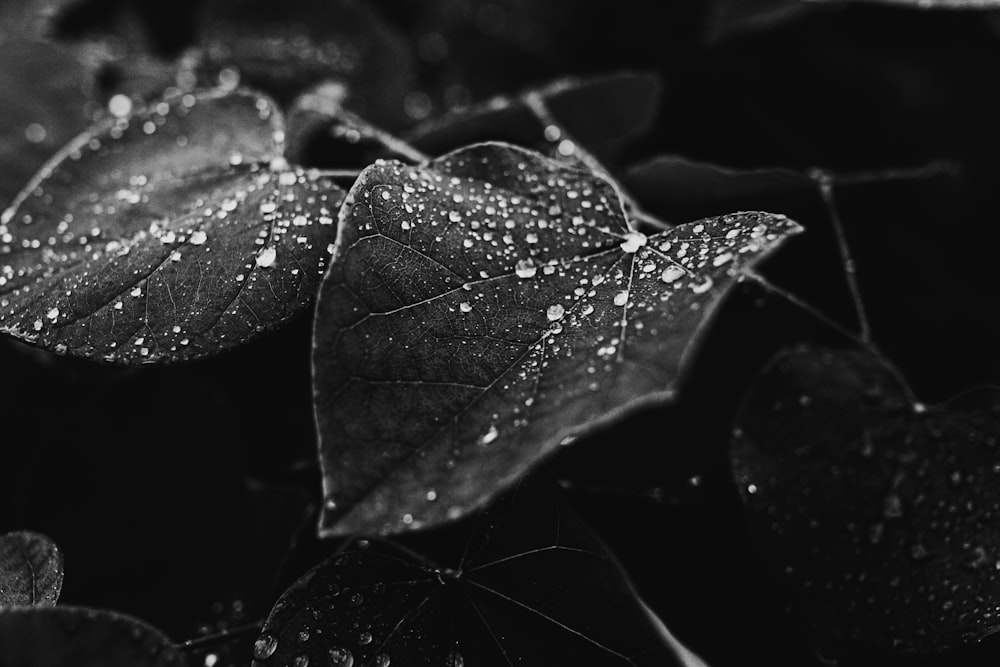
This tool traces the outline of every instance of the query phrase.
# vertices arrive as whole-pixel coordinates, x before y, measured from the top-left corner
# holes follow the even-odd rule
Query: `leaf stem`
[[[755,283],[771,294],[782,298],[863,348],[874,352],[875,348],[871,341],[856,333],[847,327],[829,317],[819,309],[784,288],[775,285],[756,272],[748,271],[744,274],[746,279]]]
[[[177,643],[175,647],[181,650],[188,651],[196,650],[225,642],[235,638],[240,638],[247,635],[259,633],[265,622],[265,619],[260,619],[252,623],[224,630],[220,632]]]
[[[899,180],[916,180],[941,175],[960,176],[962,172],[962,165],[952,160],[936,160],[917,167],[904,167],[839,174],[831,173],[826,174],[839,186],[859,185]]]
[[[431,157],[405,141],[388,132],[377,127],[353,113],[341,107],[336,118],[344,122],[364,135],[376,140],[389,150],[416,163],[425,163],[430,161]]]
[[[557,152],[563,157],[576,159],[582,164],[603,179],[611,183],[624,204],[628,223],[635,221],[646,223],[660,230],[671,229],[672,225],[643,210],[617,179],[609,173],[600,160],[586,149],[551,112],[545,100],[546,91],[535,90],[523,94],[521,98],[527,107],[545,127],[546,139],[558,145]],[[549,138],[549,127],[556,130],[553,137]],[[563,146],[569,146],[571,150],[564,151]]]
[[[775,285],[759,274],[749,271],[744,274],[746,279],[752,281],[773,295],[781,297],[858,345],[867,352],[876,357],[895,378],[908,401],[916,412],[924,412],[925,404],[919,400],[902,371],[880,351],[872,341],[854,332],[831,318],[814,306],[785,289]]]
[[[812,171],[811,177],[816,183],[827,210],[828,215],[835,233],[847,283],[857,316],[861,331],[860,336],[867,346],[871,346],[871,334],[870,327],[857,279],[855,262],[851,254],[842,222],[836,204],[834,193],[834,176],[817,169]]]

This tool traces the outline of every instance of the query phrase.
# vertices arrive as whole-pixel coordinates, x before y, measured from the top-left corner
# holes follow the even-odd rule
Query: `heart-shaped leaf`
[[[334,217],[344,194],[328,177],[290,167],[282,156],[283,120],[271,101],[253,93],[239,90],[180,95],[107,121],[76,138],[46,165],[0,219],[0,330],[54,351],[127,364],[185,360],[215,354],[259,336],[312,304],[334,235]]]
[[[55,604],[61,591],[64,573],[62,555],[57,546],[46,536],[31,532],[21,531],[0,535],[0,607],[18,606],[50,606]]]
[[[316,316],[313,354],[316,411],[326,499],[321,533],[384,532],[434,524],[463,515],[511,483],[565,439],[644,401],[669,399],[697,335],[719,301],[746,268],[801,228],[782,216],[748,213],[700,221],[649,238],[629,228],[617,190],[602,177],[506,144],[480,144],[413,168],[396,162],[376,163],[360,175],[342,212],[335,257],[322,288]]]
[[[702,664],[672,637],[642,603],[612,555],[569,508],[549,496],[515,490],[469,526],[459,526],[460,536],[438,535],[435,544],[443,553],[439,564],[388,543],[361,541],[360,545],[326,560],[290,587],[276,603],[254,647],[255,667],[278,665],[386,666],[393,665],[497,666],[524,665],[698,665]]]
[[[19,190],[25,186],[33,175],[56,150],[89,125],[88,92],[85,87],[90,73],[79,61],[47,42],[14,38],[0,41],[0,89],[5,93],[0,98],[0,206],[7,206]]]
[[[186,661],[168,638],[159,631],[131,617],[107,611],[73,607],[53,607],[40,609],[15,608],[0,610],[0,667],[146,667],[184,667]]]
[[[782,353],[759,379],[740,412],[733,453],[734,469],[748,507],[752,530],[776,565],[783,569],[795,604],[814,644],[828,657],[854,652],[935,653],[957,646],[998,630],[996,600],[1000,592],[1000,532],[997,528],[1000,415],[1000,392],[991,388],[974,391],[931,409],[910,403],[895,374],[881,360],[866,353],[804,348]]]

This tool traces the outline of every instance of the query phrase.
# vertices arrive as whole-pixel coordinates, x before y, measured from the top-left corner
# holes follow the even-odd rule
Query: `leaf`
[[[734,442],[733,467],[748,509],[752,531],[775,565],[783,569],[797,609],[813,642],[829,658],[848,653],[937,653],[971,642],[1000,629],[994,604],[1000,591],[1000,535],[995,521],[1000,505],[996,482],[1000,425],[1000,393],[995,389],[975,390],[934,408],[911,404],[894,372],[883,361],[867,353],[805,347],[781,353],[759,379],[740,410]]]
[[[0,39],[0,87],[5,93],[0,100],[0,206],[6,206],[52,153],[78,133],[83,131],[89,123],[88,95],[84,84],[91,72],[77,60],[49,43],[13,37],[7,40]]]
[[[806,3],[829,3],[862,2],[872,4],[881,4],[895,6],[901,6],[922,9],[982,10],[987,10],[1000,8],[1000,1],[996,0],[800,0]]]
[[[186,662],[167,637],[157,630],[133,618],[113,612],[75,607],[61,607],[25,609],[21,608],[0,610],[0,667],[154,667],[183,667]]]
[[[786,169],[777,168],[742,170],[689,160],[680,156],[662,155],[628,168],[622,180],[624,187],[647,208],[671,220],[684,221],[739,210],[757,209],[789,211],[801,207],[802,200],[818,200],[818,189],[814,181],[805,174]]]
[[[55,605],[61,591],[64,573],[62,555],[57,546],[46,536],[36,533],[21,531],[0,535],[0,609],[7,607],[33,606],[38,607]]]
[[[495,140],[539,148],[557,145],[561,137],[549,130],[525,102],[527,95],[537,95],[543,100],[552,114],[574,138],[596,154],[603,156],[621,149],[624,144],[648,131],[655,118],[660,98],[660,86],[658,76],[634,72],[620,72],[587,78],[568,78],[555,81],[537,89],[526,91],[516,96],[498,97],[467,109],[452,112],[417,126],[406,136],[411,143],[432,154],[439,154],[476,142]]]
[[[484,503],[566,439],[643,402],[669,400],[696,337],[725,293],[747,268],[801,228],[782,216],[750,212],[686,225],[649,238],[629,229],[616,189],[599,176],[506,144],[482,144],[461,150],[418,167],[383,161],[365,169],[352,189],[342,214],[334,261],[324,281],[317,307],[313,353],[315,404],[326,499],[320,534],[398,531],[452,520]]]
[[[516,490],[462,531],[458,539],[442,534],[432,543],[445,552],[440,565],[388,543],[366,541],[319,564],[290,587],[276,603],[254,645],[255,667],[274,665],[386,666],[391,665],[477,665],[481,667],[517,665],[700,665],[696,658],[676,641],[641,601],[611,553],[567,507],[548,496]]]
[[[210,91],[196,95],[179,95],[98,125],[73,140],[46,165],[0,219],[0,330],[56,352],[129,364],[187,360],[212,355],[258,337],[311,304],[334,237],[333,219],[344,192],[324,176],[289,167],[282,155],[283,119],[270,101],[247,91]]]
[[[414,75],[411,50],[403,36],[389,27],[369,5],[355,0],[289,0],[279,3],[262,0],[214,0],[210,5],[201,42],[206,52],[205,70],[213,71],[233,66],[245,83],[259,87],[286,103],[305,89],[321,81],[333,79],[345,85],[348,107],[377,123],[392,127],[405,122],[403,98],[413,84]]]

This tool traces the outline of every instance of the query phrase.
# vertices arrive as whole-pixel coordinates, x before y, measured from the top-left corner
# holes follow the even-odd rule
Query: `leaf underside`
[[[71,141],[36,177],[0,219],[0,330],[52,351],[126,364],[179,361],[212,355],[247,342],[311,305],[335,235],[334,220],[344,192],[325,176],[289,167],[282,156],[283,120],[271,101],[248,91],[179,95],[104,123]]]
[[[801,228],[782,216],[750,212],[692,223],[648,238],[629,229],[617,191],[601,177],[506,144],[482,144],[455,152],[418,168],[387,161],[370,166],[355,183],[343,212],[334,261],[321,289],[314,332],[314,389],[326,499],[320,533],[389,532],[434,524],[459,517],[490,499],[566,438],[643,401],[669,398],[698,331],[731,285],[749,266]]]
[[[998,630],[996,598],[1000,595],[1000,533],[995,526],[1000,500],[996,485],[1000,420],[1000,392],[994,389],[975,390],[939,406],[924,409],[910,405],[893,373],[877,358],[862,352],[802,348],[782,353],[757,382],[740,411],[733,453],[735,474],[747,504],[752,533],[783,575],[807,635],[823,654],[832,657],[869,652],[924,654],[941,652],[977,640]]]
[[[0,535],[0,607],[45,606],[55,605],[61,591],[64,573],[62,555],[57,546],[48,538],[40,534],[22,531]]]
[[[167,637],[157,630],[130,617],[102,610],[61,606],[57,607],[28,609],[19,608],[0,611],[0,667],[159,667],[182,667],[187,663]]]
[[[367,667],[402,665],[505,667],[516,665],[666,666],[681,664],[679,644],[665,639],[611,554],[566,506],[540,494],[524,492],[520,487],[474,520],[470,532],[453,541],[440,566],[378,540],[360,545],[321,563],[286,590],[273,609],[255,645],[255,667],[296,664]]]

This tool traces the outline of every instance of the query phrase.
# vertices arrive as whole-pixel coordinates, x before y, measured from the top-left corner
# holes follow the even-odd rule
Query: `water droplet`
[[[484,434],[480,440],[481,444],[486,445],[491,443],[496,440],[499,435],[499,431],[495,425],[491,425],[489,430]]]
[[[31,123],[26,128],[24,134],[26,140],[30,143],[37,144],[43,142],[48,134],[45,127],[37,123]]]
[[[901,498],[895,494],[890,494],[885,498],[883,512],[884,516],[888,519],[899,518],[903,512]]]
[[[643,233],[632,231],[626,234],[620,246],[623,251],[627,253],[634,253],[638,251],[640,247],[645,246],[647,242],[647,238]]]
[[[354,661],[353,655],[349,650],[341,648],[332,648],[328,651],[329,667],[353,667]]]
[[[464,657],[457,651],[452,650],[449,654],[446,660],[446,667],[464,667]]]
[[[615,295],[614,300],[614,304],[617,306],[624,306],[628,302],[629,294],[629,290],[622,290]]]
[[[204,244],[207,239],[207,234],[203,231],[199,230],[191,234],[190,240],[191,245],[200,245]]]
[[[696,294],[701,294],[706,292],[711,289],[714,283],[711,277],[706,277],[702,283],[694,284],[691,287],[692,292]]]
[[[661,273],[661,280],[665,283],[670,283],[674,282],[680,278],[685,274],[685,270],[676,265],[670,265]]]
[[[549,306],[546,312],[546,315],[549,321],[556,321],[563,317],[565,311],[564,307],[560,304],[556,304]]]
[[[301,655],[296,657],[293,663],[293,667],[308,667],[310,661],[308,656],[305,655]]]
[[[367,645],[371,643],[373,639],[372,633],[368,632],[362,632],[359,637],[359,644],[363,645]]]
[[[278,642],[277,638],[270,634],[266,633],[258,637],[253,646],[253,657],[258,660],[265,660],[271,657],[276,651],[278,646]]]
[[[129,115],[132,110],[132,101],[128,96],[121,94],[116,94],[110,98],[108,105],[108,109],[111,114],[118,118],[123,118]]]
[[[257,255],[255,261],[258,267],[266,268],[270,267],[274,264],[276,257],[276,249],[272,246],[262,249]]]
[[[375,667],[389,667],[391,661],[389,655],[382,653],[376,656],[375,661]]]
[[[515,267],[515,274],[520,278],[525,279],[534,277],[537,272],[537,268],[531,259],[525,259],[518,261]]]
[[[54,322],[58,317],[60,313],[59,309],[56,306],[47,311],[46,316],[48,319]]]
[[[461,312],[466,313],[471,312],[473,308],[469,302],[461,302],[460,304],[460,308]]]

